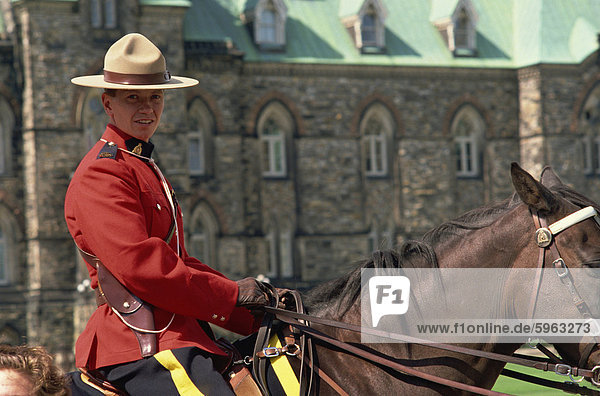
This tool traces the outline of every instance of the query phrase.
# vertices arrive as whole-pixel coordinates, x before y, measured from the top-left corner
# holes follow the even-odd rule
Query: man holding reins
[[[182,216],[173,189],[152,158],[153,145],[150,139],[157,130],[164,107],[164,90],[194,86],[199,82],[190,78],[170,76],[162,52],[142,34],[132,33],[115,42],[105,54],[103,75],[75,77],[71,82],[81,86],[103,88],[102,103],[110,121],[103,135],[82,160],[73,176],[66,195],[65,214],[69,231],[87,264],[92,288],[96,289],[98,306],[76,344],[76,365],[92,377],[104,379],[117,388],[132,395],[166,395],[193,389],[202,394],[232,394],[231,390],[219,372],[227,355],[211,337],[207,321],[240,334],[249,334],[256,330],[260,320],[247,309],[269,304],[263,285],[253,278],[233,281],[188,254],[185,249]]]

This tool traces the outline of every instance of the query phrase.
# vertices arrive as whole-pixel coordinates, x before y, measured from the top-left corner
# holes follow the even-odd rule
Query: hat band
[[[127,74],[108,71],[104,69],[104,79],[106,82],[119,84],[132,85],[138,85],[161,84],[170,81],[171,76],[168,70],[164,72],[149,74]]]

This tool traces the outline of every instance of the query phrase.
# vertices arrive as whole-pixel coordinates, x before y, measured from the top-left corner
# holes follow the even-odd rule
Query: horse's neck
[[[533,221],[527,208],[520,206],[510,211],[490,225],[485,227],[449,237],[445,241],[433,244],[433,248],[440,268],[495,268],[528,267],[536,262],[530,258],[522,256],[523,251],[533,240]]]

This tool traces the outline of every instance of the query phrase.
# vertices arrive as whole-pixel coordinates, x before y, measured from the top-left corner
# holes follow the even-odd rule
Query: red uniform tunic
[[[99,141],[81,161],[68,188],[65,203],[66,222],[76,244],[82,249],[97,256],[111,273],[134,294],[154,307],[155,329],[163,329],[175,312],[175,317],[169,328],[158,336],[158,351],[190,346],[196,346],[214,354],[224,354],[202,329],[196,319],[213,323],[240,334],[250,334],[258,324],[248,310],[235,306],[238,293],[238,284],[186,253],[183,238],[182,214],[177,208],[177,217],[181,255],[177,255],[177,239],[174,235],[169,244],[165,240],[172,222],[171,208],[159,179],[147,161],[117,149],[115,156],[97,156],[106,143]],[[138,342],[133,332],[104,304],[94,312],[76,343],[76,366],[91,369],[138,360],[141,356]],[[113,125],[108,125],[102,139],[126,149],[125,141],[132,138]],[[96,270],[88,265],[92,289],[98,286]]]

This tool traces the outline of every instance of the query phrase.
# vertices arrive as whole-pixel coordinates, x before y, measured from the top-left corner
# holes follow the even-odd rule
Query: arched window
[[[101,99],[102,91],[97,89],[89,89],[84,100],[81,112],[81,118],[84,135],[84,139],[86,146],[86,150],[93,146],[103,134],[109,121],[109,118],[105,112]]]
[[[589,175],[600,175],[600,85],[597,85],[590,93],[584,105],[580,115],[579,123],[582,136],[584,174]]]
[[[465,8],[461,8],[455,23],[454,28],[455,48],[470,48],[470,39],[469,41],[471,26],[471,22],[468,14]]]
[[[277,15],[272,3],[268,3],[266,7],[262,9],[258,19],[258,35],[257,40],[262,43],[269,44],[276,44],[277,29],[276,22]]]
[[[210,155],[212,152],[212,142],[215,126],[214,119],[205,103],[201,99],[197,98],[191,102],[188,111],[189,127],[188,138],[188,162],[190,175],[205,175],[210,173],[212,161]]]
[[[374,47],[377,46],[377,33],[376,29],[378,21],[377,18],[378,17],[376,11],[372,5],[370,5],[365,13],[362,17],[361,29],[362,41],[362,46],[370,46]]]
[[[288,154],[290,141],[293,135],[294,122],[290,113],[280,102],[275,101],[266,106],[259,117],[257,125],[258,135],[261,142],[261,152],[262,172],[264,177],[286,177],[288,173]]]
[[[385,21],[387,17],[387,9],[382,0],[365,0],[361,2],[347,3],[341,16],[341,21],[350,35],[356,48],[360,49],[363,54],[378,54],[383,52],[385,48]]]
[[[363,166],[364,171],[367,176],[387,176],[389,173],[390,147],[393,141],[395,125],[391,113],[385,106],[380,103],[374,103],[366,110],[360,124],[361,144],[362,148]]]
[[[8,249],[8,244],[7,239],[3,231],[0,228],[0,285],[5,285],[9,283],[9,272],[8,257],[7,253]]]
[[[255,5],[248,8],[242,16],[245,23],[253,24],[253,31],[254,41],[260,49],[269,50],[282,50],[286,43],[286,35],[285,28],[287,16],[287,8],[283,0],[258,0]]]
[[[466,105],[459,110],[454,118],[451,128],[451,132],[454,140],[456,160],[456,173],[458,177],[476,177],[480,176],[482,169],[482,158],[484,139],[484,132],[485,124],[479,112],[472,106]]]
[[[472,0],[458,0],[452,13],[449,15],[444,11],[437,15],[434,21],[435,25],[442,36],[449,50],[453,52],[454,56],[466,56],[471,57],[477,55],[477,34],[476,27],[478,19],[478,15],[473,5]],[[436,10],[439,11],[438,7],[433,7],[431,11],[437,14]],[[438,6],[442,4],[446,6],[445,2],[439,1]]]
[[[267,277],[278,279],[288,279],[294,277],[293,233],[289,228],[282,232],[277,226],[273,225],[270,230],[266,235],[268,245],[269,259]]]
[[[0,114],[3,114],[0,118],[0,175],[7,175],[11,173],[12,152],[11,147],[12,136],[15,123],[15,117],[11,107],[4,98],[0,98]]]
[[[16,222],[10,212],[5,207],[0,207],[0,286],[8,286],[14,284],[17,280],[17,241],[17,236],[19,232],[16,225]]]
[[[195,257],[204,263],[214,268],[218,268],[216,249],[216,238],[219,229],[217,221],[213,211],[205,202],[202,202],[195,207],[192,213],[190,225],[188,228],[190,233],[187,246],[188,253],[192,256]]]

